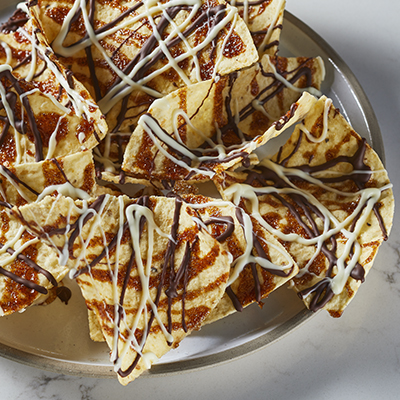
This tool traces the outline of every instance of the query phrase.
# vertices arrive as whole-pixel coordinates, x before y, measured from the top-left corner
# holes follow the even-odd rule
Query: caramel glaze
[[[324,217],[302,194],[286,194],[285,198],[277,193],[271,193],[271,195],[287,208],[290,214],[294,217],[298,224],[304,231],[308,238],[314,238],[320,235],[318,228],[312,214],[324,221]],[[323,164],[316,166],[304,165],[295,167],[309,174],[326,170],[341,162],[351,163],[353,170],[370,171],[370,169],[364,162],[364,157],[366,149],[366,140],[363,138],[358,149],[353,156],[339,156],[330,160]],[[312,311],[316,311],[326,305],[332,298],[334,294],[331,288],[329,279],[323,279],[311,287],[298,293],[299,297],[303,298],[314,292],[314,294],[309,307]],[[277,188],[289,188],[290,186],[273,171],[263,166],[257,167],[261,172],[250,171],[245,183],[254,186],[255,181],[264,186],[273,186]],[[321,251],[325,256],[329,263],[325,276],[328,278],[332,277],[333,269],[337,262],[336,252],[337,246],[336,236],[332,236],[329,240],[332,249],[328,249],[326,242],[322,246]],[[348,180],[353,181],[359,189],[364,188],[366,183],[370,178],[371,174],[357,174],[345,175],[333,178],[321,178],[320,180],[325,183],[342,182]],[[365,275],[365,271],[361,264],[357,263],[349,275],[354,279],[363,282]],[[374,211],[380,225],[384,239],[388,237],[381,217],[377,205],[374,205]],[[289,156],[279,163],[284,166],[299,148],[303,135],[301,131],[297,142],[293,151]],[[298,209],[302,210],[310,226],[304,222]],[[298,177],[285,176],[290,180],[302,180]],[[360,216],[361,212],[356,218],[357,220]],[[263,196],[262,192],[257,195]]]

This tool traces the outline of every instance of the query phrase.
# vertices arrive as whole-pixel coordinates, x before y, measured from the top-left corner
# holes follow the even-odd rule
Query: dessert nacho
[[[294,289],[310,310],[326,309],[333,317],[339,317],[358,289],[370,269],[380,244],[387,239],[392,224],[394,203],[390,181],[378,156],[320,91],[326,71],[321,57],[282,57],[277,54],[285,4],[284,0],[237,1],[173,0],[165,1],[33,0],[18,6],[16,13],[0,27],[0,315],[8,315],[33,305],[51,302],[67,273],[78,284],[87,308],[90,339],[108,344],[111,362],[122,385],[128,384],[195,330],[253,304],[268,308],[268,296],[283,284]],[[283,133],[290,138],[272,158],[272,139]]]
[[[183,86],[209,79],[217,74],[226,74],[253,64],[258,58],[258,54],[246,25],[240,17],[236,8],[221,0],[209,1],[200,0],[165,2],[160,3],[134,0],[121,3],[96,1],[68,2],[41,0],[33,8],[33,14],[43,25],[49,41],[63,63],[71,69],[93,95],[106,117],[110,132],[104,142],[96,151],[97,165],[103,179],[117,182],[125,146],[141,114],[147,110],[153,101]]]

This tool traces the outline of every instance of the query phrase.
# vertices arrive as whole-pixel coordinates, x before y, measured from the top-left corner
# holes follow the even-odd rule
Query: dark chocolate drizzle
[[[17,185],[25,187],[28,190],[36,196],[39,196],[39,193],[37,192],[31,187],[23,181],[18,178],[15,174],[6,167],[3,165],[0,166],[0,167],[5,174],[9,176],[10,179],[14,181]]]
[[[218,217],[212,217],[208,220],[204,222],[205,225],[216,224],[222,224],[226,225],[226,228],[224,232],[215,238],[217,241],[222,242],[226,240],[233,233],[235,225],[234,224],[233,218],[229,216],[220,216]]]

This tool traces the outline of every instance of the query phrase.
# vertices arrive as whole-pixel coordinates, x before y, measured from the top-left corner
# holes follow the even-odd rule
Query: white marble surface
[[[119,385],[116,380],[104,380],[63,376],[28,367],[0,358],[0,399],[80,399],[84,400],[119,399],[227,399],[359,399],[398,399],[400,390],[400,228],[397,215],[390,239],[380,251],[376,265],[351,305],[339,320],[332,319],[324,313],[320,313],[301,327],[276,343],[260,351],[229,363],[193,373],[184,373],[178,376],[141,378],[125,388]],[[385,145],[387,165],[394,187],[396,198],[400,191],[399,123],[400,107],[400,2],[389,0],[374,1],[370,0],[287,0],[287,8],[315,30],[343,57],[355,74],[369,97],[380,124]]]

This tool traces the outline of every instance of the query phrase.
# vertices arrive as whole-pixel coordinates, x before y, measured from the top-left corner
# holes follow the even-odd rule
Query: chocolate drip
[[[298,296],[302,299],[308,296],[309,294],[314,293],[314,295],[311,300],[309,307],[309,309],[315,312],[322,308],[333,298],[334,294],[330,286],[330,279],[323,279],[310,288],[298,293]]]
[[[278,47],[280,42],[278,41],[280,40],[276,40],[274,41],[273,41],[269,43],[264,45],[262,49],[262,51],[265,51],[275,46],[277,46]]]
[[[67,305],[72,295],[71,290],[65,286],[60,286],[56,288],[56,294],[59,299],[66,305]]]
[[[225,291],[231,300],[236,310],[236,311],[241,312],[243,311],[243,307],[235,293],[233,291],[231,287],[232,286],[230,286],[226,288],[226,291]]]
[[[46,288],[28,280],[21,277],[15,274],[0,267],[0,274],[1,274],[24,286],[25,286],[29,289],[32,289],[42,294],[47,294],[48,292]]]
[[[250,1],[246,3],[242,2],[236,2],[235,0],[234,5],[236,7],[241,7],[245,6],[252,7],[260,5],[264,3],[270,3],[270,0],[253,0],[255,1]],[[231,5],[232,5],[231,1],[226,1]]]

